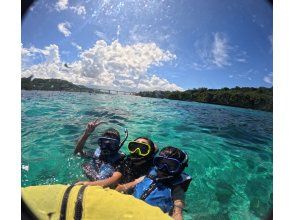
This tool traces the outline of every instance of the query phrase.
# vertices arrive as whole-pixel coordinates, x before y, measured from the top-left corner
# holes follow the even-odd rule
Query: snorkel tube
[[[185,155],[185,157],[183,161],[181,163],[181,168],[184,169],[186,167],[188,167],[188,163],[189,159],[188,154],[184,151],[182,149],[182,151]]]
[[[121,148],[127,139],[128,137],[128,132],[127,128],[124,128],[125,136],[125,137],[121,143],[120,142],[119,148]]]

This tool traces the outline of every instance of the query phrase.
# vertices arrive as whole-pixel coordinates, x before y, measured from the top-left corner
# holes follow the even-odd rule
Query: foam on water
[[[272,207],[272,113],[199,103],[137,97],[133,96],[91,94],[83,93],[22,91],[22,186],[42,184],[67,183],[73,183],[79,180],[85,179],[81,169],[84,159],[74,156],[73,152],[76,142],[84,130],[88,122],[98,117],[110,123],[100,126],[86,143],[87,147],[96,147],[96,138],[106,128],[113,126],[119,129],[123,137],[123,127],[127,127],[129,131],[129,141],[139,136],[150,136],[160,148],[169,145],[177,146],[185,150],[190,156],[189,165],[186,171],[192,176],[193,180],[186,194],[186,201],[188,212],[184,214],[185,219],[257,219],[265,217]],[[126,151],[125,145],[122,150]]]

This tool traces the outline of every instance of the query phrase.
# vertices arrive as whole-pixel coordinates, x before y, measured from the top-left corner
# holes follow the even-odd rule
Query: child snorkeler
[[[95,129],[99,124],[105,123],[98,120],[96,120],[88,123],[87,127],[85,132],[78,142],[74,152],[75,154],[79,154],[84,157],[92,159],[91,161],[86,163],[82,165],[82,167],[87,177],[92,181],[102,180],[111,177],[118,168],[123,160],[125,156],[122,152],[119,151],[121,147],[127,138],[128,134],[126,129],[126,136],[122,142],[120,142],[120,135],[118,131],[112,128],[107,129],[103,134],[97,141],[99,146],[94,152],[88,152],[83,150],[86,141],[90,135]]]
[[[149,204],[154,206],[158,206],[163,212],[168,213],[176,220],[182,220],[182,211],[184,208],[184,201],[185,193],[187,190],[192,179],[191,177],[183,172],[188,165],[188,155],[183,151],[175,147],[169,146],[164,148],[160,151],[159,155],[154,158],[154,167],[148,175],[144,178],[142,178],[136,182],[140,182],[135,186],[133,196],[139,199],[143,200]]]
[[[128,148],[130,153],[120,164],[116,170],[111,177],[101,180],[94,181],[90,182],[89,181],[79,182],[76,184],[87,185],[95,185],[105,187],[114,187],[123,188],[126,193],[132,193],[131,191],[137,183],[141,180],[140,177],[147,175],[153,166],[153,160],[155,155],[158,151],[158,149],[151,139],[144,137],[140,137],[129,143]]]
[[[143,177],[149,173],[153,166],[153,160],[158,151],[157,147],[152,140],[146,137],[139,137],[129,143],[128,146],[129,155],[125,158],[120,169],[121,174],[122,172],[122,177],[119,182],[119,184],[116,188],[116,190],[125,193],[132,194],[134,188],[137,183],[141,181]]]

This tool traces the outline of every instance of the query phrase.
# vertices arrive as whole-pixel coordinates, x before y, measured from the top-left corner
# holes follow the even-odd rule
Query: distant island
[[[25,78],[26,77],[21,78],[21,89],[24,90],[35,90],[52,91],[56,91],[77,92],[81,92],[111,94],[125,94],[123,95],[130,94],[135,94],[132,92],[121,91],[110,89],[88,88],[88,87],[81,85],[77,85],[72,83],[65,80],[57,79],[48,79],[34,78],[32,76]]]
[[[273,88],[259,87],[260,88],[248,87],[242,87],[238,87],[232,88],[212,89],[202,88],[188,90],[180,92],[181,91],[143,91],[135,94],[144,97],[164,98],[176,100],[191,101],[223,105],[237,107],[254,109],[259,110],[273,112]]]
[[[85,86],[80,85],[76,85],[72,83],[65,80],[57,79],[44,79],[28,77],[29,78],[21,78],[21,89],[24,90],[37,90],[56,91],[60,91],[79,92],[95,92],[95,89],[88,88]]]
[[[145,97],[159,98],[163,98],[176,100],[191,101],[223,105],[267,111],[272,112],[273,110],[273,88],[258,87],[260,88],[246,87],[238,87],[232,88],[213,89],[201,88],[188,90],[180,92],[181,91],[142,91],[133,94],[135,95]],[[29,78],[21,78],[21,90],[34,90],[57,91],[80,92],[98,93],[102,93],[99,89],[95,89],[80,85],[76,85],[72,83],[65,80],[57,79],[44,79],[28,77]]]

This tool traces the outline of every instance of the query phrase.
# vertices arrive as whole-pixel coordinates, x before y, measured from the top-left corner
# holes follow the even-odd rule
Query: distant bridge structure
[[[116,94],[129,95],[135,95],[135,92],[130,92],[117,90],[109,89],[95,89],[95,92],[98,93],[112,94]]]

